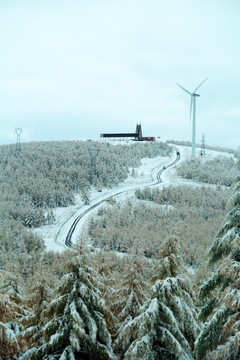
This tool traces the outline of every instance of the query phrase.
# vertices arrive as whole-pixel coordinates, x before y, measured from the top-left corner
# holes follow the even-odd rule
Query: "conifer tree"
[[[24,341],[19,337],[20,333],[19,322],[22,317],[25,313],[25,309],[22,305],[22,299],[16,277],[11,274],[7,272],[1,272],[0,275],[0,359],[8,360],[17,359],[17,356],[24,347]]]
[[[65,264],[67,272],[57,290],[57,295],[51,302],[43,314],[46,320],[43,330],[44,341],[43,345],[37,348],[33,347],[22,355],[21,359],[33,360],[48,359],[55,359],[68,360],[81,359],[88,360],[92,359],[101,360],[105,360],[114,359],[111,346],[111,338],[104,319],[104,313],[106,310],[103,300],[100,295],[100,292],[93,284],[97,282],[92,275],[92,269],[88,268],[84,262],[83,256],[71,254]]]
[[[154,359],[169,360],[184,359],[188,360],[193,359],[192,353],[194,341],[196,339],[200,329],[197,319],[197,314],[193,299],[193,290],[189,280],[183,272],[184,268],[181,259],[178,254],[177,239],[169,238],[164,245],[161,254],[162,258],[159,264],[157,273],[155,277],[155,283],[151,289],[151,298],[141,307],[140,314],[132,322],[128,323],[124,330],[132,341],[132,343],[125,354],[124,360],[146,360]]]
[[[29,311],[27,315],[23,318],[22,322],[24,326],[23,336],[27,340],[32,344],[39,346],[43,344],[43,339],[42,328],[44,323],[42,317],[42,315],[45,310],[51,299],[52,291],[50,288],[48,278],[41,272],[34,276],[32,280],[32,285],[26,293],[26,298],[25,302],[28,307]]]
[[[118,329],[116,334],[116,338],[114,342],[114,347],[115,351],[121,359],[131,343],[131,339],[128,335],[124,330],[128,324],[138,315],[141,307],[147,299],[146,294],[146,290],[149,287],[143,276],[145,268],[144,259],[139,253],[138,249],[134,248],[132,253],[129,254],[129,261],[126,267],[120,287],[112,296],[117,297],[117,301],[114,302],[112,306],[112,310],[118,319],[120,325]]]
[[[200,312],[202,319],[207,321],[203,330],[196,343],[196,357],[198,360],[202,359],[233,360],[239,359],[240,355],[240,178],[238,178],[235,188],[233,198],[233,206],[228,215],[228,220],[218,233],[209,254],[210,263],[214,265],[214,271],[212,275],[202,286],[199,294],[204,303]]]
[[[116,284],[118,284],[120,281],[122,273],[120,271],[122,263],[122,259],[117,256],[115,252],[107,251],[98,250],[91,252],[88,257],[89,261],[91,261],[91,265],[96,272],[96,276],[94,277],[98,279],[97,288],[100,290],[101,296],[104,300],[106,308],[106,310],[104,313],[104,317],[109,332],[112,336],[113,340],[115,335],[118,328],[118,320],[116,316],[112,310],[112,305],[114,301],[114,295]]]
[[[110,252],[106,252],[99,250],[101,251],[94,252],[94,254],[92,257],[91,262],[93,265],[98,274],[98,279],[100,279],[101,285],[100,289],[103,295],[103,296],[106,300],[107,301],[111,296],[112,290],[113,292],[112,286],[116,280],[115,281],[116,275],[114,279],[113,276],[113,269],[109,268],[114,266],[112,264],[115,259],[113,260]]]

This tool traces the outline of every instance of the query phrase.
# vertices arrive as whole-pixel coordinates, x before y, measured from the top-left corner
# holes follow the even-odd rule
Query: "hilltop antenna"
[[[15,128],[15,133],[17,134],[16,147],[16,151],[19,152],[20,152],[21,148],[20,137],[22,133],[22,128]]]
[[[192,93],[181,86],[182,85],[177,84],[180,88],[191,96],[190,109],[190,122],[192,116],[192,157],[195,157],[196,139],[196,97],[197,97],[201,96],[195,92],[200,88],[200,86],[210,77],[208,77],[202,81],[196,88]]]

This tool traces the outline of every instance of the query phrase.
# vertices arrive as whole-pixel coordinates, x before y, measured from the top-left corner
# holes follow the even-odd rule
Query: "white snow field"
[[[56,219],[55,223],[51,225],[47,225],[34,229],[37,234],[43,238],[46,246],[46,250],[61,251],[66,250],[65,240],[68,232],[74,220],[91,206],[111,196],[112,196],[117,200],[133,197],[136,189],[145,187],[156,183],[157,179],[156,177],[159,170],[173,161],[176,157],[176,152],[174,151],[170,157],[145,158],[141,160],[141,165],[135,172],[134,176],[129,175],[127,179],[117,187],[112,189],[103,189],[101,193],[92,189],[90,196],[90,205],[84,205],[80,197],[76,197],[75,205],[62,208],[56,208],[54,212]],[[191,148],[183,146],[176,146],[180,152],[180,161],[175,165],[166,169],[161,176],[162,181],[160,184],[154,185],[159,187],[184,184],[197,184],[189,180],[184,179],[176,175],[176,167],[181,162],[191,157]],[[72,242],[75,243],[77,238],[79,237],[87,221],[98,209],[96,206],[95,208],[80,219],[72,236]],[[233,155],[229,153],[221,152],[210,150],[206,150],[205,160],[209,160],[219,156],[232,157]],[[121,192],[124,191],[124,193],[117,195],[117,193]]]

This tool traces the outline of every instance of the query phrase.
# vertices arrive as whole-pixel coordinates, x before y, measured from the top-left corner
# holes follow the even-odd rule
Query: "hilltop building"
[[[141,124],[137,124],[135,133],[105,133],[100,135],[101,138],[122,138],[120,139],[130,138],[131,140],[138,141],[155,141],[155,137],[143,137],[142,134],[142,129]]]

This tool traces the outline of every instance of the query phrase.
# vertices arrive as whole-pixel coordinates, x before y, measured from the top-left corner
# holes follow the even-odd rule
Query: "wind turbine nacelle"
[[[200,97],[200,95],[195,93],[194,92],[193,96]]]

